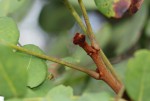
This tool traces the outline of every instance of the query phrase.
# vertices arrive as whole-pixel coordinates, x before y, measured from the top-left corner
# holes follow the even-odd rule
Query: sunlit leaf
[[[129,95],[133,100],[138,101],[149,101],[150,99],[150,95],[149,97],[150,91],[150,87],[149,85],[150,81],[149,76],[150,78],[150,67],[149,69],[150,63],[150,51],[146,50],[142,50],[137,52],[136,52],[134,57],[129,61],[128,66],[126,73],[126,81],[125,83],[126,89]]]

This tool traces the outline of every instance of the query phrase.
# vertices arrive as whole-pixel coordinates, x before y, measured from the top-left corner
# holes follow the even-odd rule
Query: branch
[[[95,63],[97,67],[97,71],[99,74],[99,80],[103,80],[104,81],[117,93],[119,93],[119,92],[123,86],[119,81],[118,83],[118,81],[107,69],[104,63],[103,62],[103,61],[100,56],[99,50],[97,50],[91,46],[89,45],[88,44],[85,39],[85,35],[84,35],[77,33],[76,32],[75,38],[74,36],[73,43],[76,45],[78,45],[84,49],[88,55],[92,58]]]
[[[92,29],[88,16],[87,11],[86,13],[86,9],[82,1],[83,0],[78,0],[80,6],[82,11],[83,15],[87,28],[87,34],[91,42],[91,46],[98,50],[100,49],[99,46],[96,41],[95,36]]]
[[[120,100],[123,96],[125,89],[125,87],[122,87],[122,88],[117,95],[115,99],[115,101],[119,101],[119,98]]]
[[[84,17],[88,32],[87,34],[91,42],[91,46],[98,50],[99,50],[100,54],[99,54],[101,57],[106,66],[110,71],[112,74],[118,81],[118,82],[122,83],[121,82],[118,76],[117,75],[117,74],[114,69],[113,67],[107,58],[102,50],[99,46],[97,42],[94,34],[89,20],[85,7],[82,1],[83,0],[78,0],[79,3]]]
[[[100,54],[106,66],[110,71],[112,74],[118,81],[119,82],[121,83],[120,79],[113,67],[109,60],[108,59],[105,55],[103,51],[101,50],[100,49]]]
[[[64,65],[71,68],[85,73],[96,79],[100,78],[99,77],[99,74],[96,72],[86,68],[72,64],[70,63],[57,58],[45,55],[37,53],[34,52],[21,47],[8,43],[3,40],[0,40],[0,43],[5,45],[16,50],[18,50],[23,52],[37,57],[43,59],[47,60],[60,64]]]
[[[105,63],[102,63],[106,65],[106,66],[110,71],[117,81],[121,84],[121,82],[118,76],[117,75],[117,74],[114,69],[110,62],[107,58],[104,53],[100,48],[96,41],[94,34],[92,30],[92,28],[90,24],[90,22],[88,16],[86,12],[86,10],[82,1],[83,0],[78,0],[79,3],[84,17],[87,27],[87,32],[88,32],[87,34],[85,30],[86,28],[83,23],[81,19],[78,14],[68,1],[69,0],[65,0],[65,4],[66,3],[68,4],[66,5],[69,9],[72,14],[82,29],[88,36],[90,38],[92,47],[93,47],[97,50],[99,50],[99,56],[102,56],[99,58],[103,58],[100,60],[103,60],[101,61]]]

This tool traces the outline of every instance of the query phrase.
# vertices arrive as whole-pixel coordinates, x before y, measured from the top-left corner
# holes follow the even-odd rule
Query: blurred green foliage
[[[65,69],[61,67],[65,67],[51,62],[47,62],[47,67],[45,63],[47,61],[18,52],[3,45],[1,41],[2,40],[6,41],[13,44],[18,44],[19,32],[14,21],[10,18],[4,16],[10,16],[18,21],[21,18],[15,17],[26,13],[21,11],[22,8],[28,8],[32,3],[27,4],[24,2],[34,1],[30,0],[6,0],[7,1],[2,0],[0,2],[0,70],[0,95],[6,96],[6,101],[39,101],[53,99],[53,101],[61,100],[62,101],[111,101],[114,97],[114,93],[110,87],[103,82],[95,80],[91,78],[87,75],[83,73],[70,69]],[[100,13],[94,4],[94,0],[90,1],[84,0],[85,5],[89,12],[95,12],[98,17],[104,20],[101,24],[102,27],[98,26],[98,30],[94,31],[98,42],[106,54],[113,64],[119,76],[125,84],[126,87],[129,94],[133,99],[137,101],[137,98],[142,97],[141,100],[148,101],[149,97],[147,94],[149,94],[149,79],[146,78],[150,76],[148,72],[149,63],[150,59],[149,60],[150,37],[150,4],[149,0],[145,0],[141,8],[135,15],[131,16],[125,16],[120,19],[107,18]],[[46,50],[47,54],[53,56],[64,59],[66,61],[80,65],[90,69],[97,69],[91,58],[79,47],[72,44],[72,38],[76,32],[81,32],[78,26],[76,29],[77,24],[61,0],[47,0],[40,13],[39,20],[39,24],[42,29],[47,32],[51,40],[48,42]],[[32,46],[22,46],[30,50],[35,49],[35,52],[41,53],[43,54],[39,48],[31,45]],[[55,75],[54,79],[50,80],[46,78],[48,73],[46,72],[51,72]],[[69,0],[76,9],[79,10],[79,6],[77,4],[77,0]],[[27,66],[32,66],[32,70],[26,70]],[[12,86],[16,93],[12,90],[8,88]],[[134,52],[136,52],[135,58],[132,58]],[[148,49],[145,51],[138,51],[141,49]],[[8,5],[9,10],[4,9]],[[56,86],[61,84],[66,86]],[[24,96],[24,98],[20,98],[20,96]],[[138,94],[143,92],[143,95]],[[48,65],[48,71],[46,70]],[[30,79],[32,81],[29,83]],[[132,75],[134,74],[138,76]],[[18,98],[14,98],[17,96]],[[15,1],[12,3],[10,2]]]
[[[19,31],[15,22],[16,21],[12,21],[14,20],[8,17],[1,17],[0,20],[0,25],[1,23],[0,30],[0,36],[1,42],[3,40],[9,42],[13,44],[17,44],[19,39]]]
[[[74,23],[74,19],[73,18],[66,8],[63,3],[57,2],[59,3],[52,1],[54,2],[51,2],[45,5],[42,10],[39,18],[39,22],[42,28],[47,32],[51,33],[55,33],[57,34],[61,32],[71,28],[72,27]],[[69,23],[66,23],[67,22]]]
[[[0,17],[9,16],[13,17],[14,18],[18,21],[22,19],[26,14],[30,8],[33,3],[34,0],[1,0],[0,3]]]

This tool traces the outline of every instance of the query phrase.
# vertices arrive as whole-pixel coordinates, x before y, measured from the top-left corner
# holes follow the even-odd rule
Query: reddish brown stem
[[[74,44],[77,45],[78,45],[83,48],[86,52],[93,60],[97,67],[97,72],[99,73],[99,77],[98,80],[102,80],[106,82],[116,93],[120,93],[119,92],[123,86],[110,72],[111,71],[108,71],[104,63],[103,62],[102,58],[100,57],[100,53],[99,51],[101,50],[98,50],[93,47],[89,45],[88,44],[85,39],[85,35],[77,33],[74,38],[73,41]]]

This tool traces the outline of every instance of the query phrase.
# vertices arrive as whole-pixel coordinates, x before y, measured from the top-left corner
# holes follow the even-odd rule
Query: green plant
[[[57,47],[58,43],[53,44],[54,48],[52,47],[50,54],[56,55],[60,54],[56,50],[62,51],[63,54],[67,54],[61,59],[46,55],[39,47],[30,44],[22,46],[17,46],[19,43],[19,32],[15,21],[8,16],[18,19],[18,15],[12,12],[21,12],[21,5],[31,4],[29,0],[14,0],[13,2],[10,0],[2,0],[0,3],[0,74],[0,95],[4,96],[7,101],[40,101],[44,100],[57,101],[63,100],[64,101],[84,101],[82,100],[91,101],[114,101],[112,100],[121,101],[129,100],[140,101],[149,101],[150,86],[149,85],[150,79],[148,79],[150,70],[149,67],[150,54],[149,50],[137,50],[144,48],[149,48],[149,22],[145,22],[149,19],[148,13],[150,4],[148,0],[145,0],[140,10],[140,7],[143,1],[125,0],[117,0],[119,1],[111,0],[106,1],[104,0],[94,0],[89,2],[95,2],[97,7],[107,17],[124,18],[115,20],[109,21],[103,25],[102,29],[99,32],[103,37],[96,33],[95,35],[90,23],[85,6],[82,0],[78,0],[79,6],[75,9],[72,4],[76,5],[76,2],[66,0],[62,1],[50,0],[49,4],[45,6],[40,16],[39,21],[42,28],[47,32],[60,33],[59,31],[64,32],[73,25],[73,20],[70,14],[72,14],[78,24],[83,31],[84,35],[77,32],[73,39],[73,43],[80,46],[75,48],[71,54],[65,53],[67,49],[58,49],[62,46],[69,45],[70,41],[64,42],[68,39],[68,35],[64,37],[58,33],[57,36],[61,42],[57,49]],[[50,23],[45,20],[45,13],[47,9],[56,14],[56,19],[53,20],[55,16],[46,15],[52,17]],[[113,60],[119,62],[113,67],[104,53],[103,50],[104,49],[109,58],[114,57]],[[53,72],[48,72],[48,69],[52,69],[60,73],[58,79],[53,80]],[[123,17],[123,15],[127,13],[132,14],[139,10],[141,11],[134,15],[129,17]],[[62,74],[57,69],[66,66]],[[85,26],[80,17],[81,11],[84,18]],[[61,25],[67,21],[71,22],[65,26]],[[83,72],[84,73],[75,73],[73,69]],[[88,9],[94,9],[94,6],[91,7],[87,6]],[[136,51],[134,58],[131,54]],[[58,32],[58,25],[62,26]],[[63,85],[71,85],[72,87],[66,87]],[[70,10],[66,12],[65,6]],[[82,8],[80,13],[77,8]],[[65,18],[65,20],[61,19],[61,15]],[[55,69],[48,67],[49,65],[54,67]],[[97,79],[97,81],[90,78],[91,77]],[[133,46],[137,47],[136,49],[132,48]],[[64,10],[64,14],[60,14]],[[92,69],[96,66],[96,70]],[[75,95],[72,93],[74,89]],[[103,80],[104,82],[102,82],[98,80]],[[108,85],[104,84],[105,81]],[[100,86],[102,91],[99,90]],[[53,5],[50,8],[49,5]],[[68,15],[70,19],[67,19]],[[113,23],[117,21],[119,23]],[[90,55],[91,59],[88,59]],[[94,63],[91,63],[92,59]],[[79,66],[83,65],[87,67]],[[125,61],[123,56],[125,56]],[[47,60],[52,62],[47,62]],[[53,63],[58,63],[57,65]],[[115,71],[117,71],[117,75]]]

